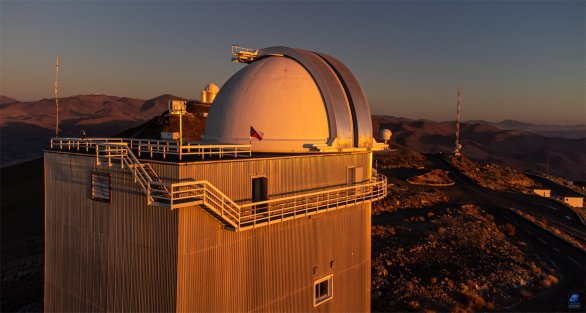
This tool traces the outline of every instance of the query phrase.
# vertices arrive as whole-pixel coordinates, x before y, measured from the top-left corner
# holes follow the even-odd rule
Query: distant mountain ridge
[[[463,147],[462,151],[465,156],[478,161],[491,162],[506,165],[521,170],[531,170],[555,175],[573,180],[586,180],[586,138],[573,138],[547,137],[523,130],[504,130],[490,123],[472,123],[466,122],[461,125],[461,143]],[[446,122],[437,122],[425,120],[413,120],[388,116],[374,115],[373,120],[373,129],[377,135],[381,128],[389,128],[393,133],[391,141],[413,150],[426,153],[450,153],[454,150],[455,138],[455,125],[454,121]]]
[[[18,100],[8,97],[0,95],[0,106],[6,104],[12,103],[19,102]]]
[[[91,137],[112,136],[129,128],[138,126],[167,110],[169,99],[184,99],[173,95],[165,94],[148,100],[104,95],[81,95],[59,98],[59,125],[61,137],[73,136],[77,137],[82,129]],[[54,136],[55,130],[55,99],[42,99],[38,101],[21,102],[6,96],[0,96],[0,140],[1,150],[0,165],[23,161],[41,156],[41,150],[48,147],[50,137]]]
[[[552,174],[574,180],[586,180],[586,138],[569,138],[551,137],[535,134],[529,129],[549,127],[549,131],[576,128],[579,132],[581,125],[562,126],[554,125],[536,125],[509,120],[496,123],[481,121],[465,122],[462,127],[462,142],[464,155],[476,160],[504,164],[523,170],[529,169],[544,172],[548,171]],[[169,94],[165,94],[148,100],[104,95],[80,95],[60,99],[60,136],[78,136],[82,128],[90,137],[113,136],[131,128],[139,127],[165,111],[169,99],[185,99]],[[44,99],[25,103],[9,97],[0,96],[0,165],[13,164],[41,156],[41,150],[48,147],[50,137],[54,136],[55,120],[55,106],[54,99]],[[387,116],[373,115],[373,131],[376,137],[380,128],[389,128],[394,132],[392,141],[413,150],[421,152],[452,152],[454,143],[454,122],[439,122]],[[503,128],[524,128],[511,130]]]
[[[510,120],[505,120],[495,123],[483,120],[476,120],[466,121],[466,123],[488,124],[503,130],[518,130],[531,132],[540,135],[548,137],[578,138],[582,138],[586,137],[586,124],[565,125],[545,124],[534,124],[508,119]]]

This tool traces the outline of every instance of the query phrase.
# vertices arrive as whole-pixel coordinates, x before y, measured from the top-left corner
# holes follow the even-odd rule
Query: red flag
[[[251,125],[250,130],[250,135],[251,139],[252,137],[257,138],[260,142],[263,139],[264,133],[261,133],[263,132],[255,130]]]

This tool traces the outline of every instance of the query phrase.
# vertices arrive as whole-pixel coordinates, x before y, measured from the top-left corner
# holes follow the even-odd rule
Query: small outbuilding
[[[583,197],[574,197],[576,196],[570,197],[566,196],[564,197],[563,198],[563,202],[572,207],[582,208],[584,204],[583,201]]]
[[[550,198],[551,196],[551,190],[549,189],[533,189],[533,192],[538,195],[544,197]]]

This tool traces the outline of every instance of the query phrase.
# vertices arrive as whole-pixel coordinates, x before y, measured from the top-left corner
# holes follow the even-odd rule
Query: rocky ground
[[[561,185],[581,193],[586,193],[586,188],[583,184],[574,184],[574,182],[570,181],[569,180],[554,176],[545,174],[543,173],[539,173],[539,175],[541,175]]]
[[[476,206],[464,206],[459,208],[438,209],[424,214],[377,225],[373,221],[372,236],[372,288],[373,292],[372,305],[374,311],[447,311],[456,312],[496,310],[530,297],[544,288],[558,284],[556,273],[547,273],[531,259],[527,245],[515,239],[516,231],[512,225],[498,225],[493,222],[493,218]]]
[[[378,172],[387,176],[389,184],[388,195],[385,199],[377,202],[373,205],[373,215],[387,214],[406,209],[419,209],[446,202],[448,198],[444,193],[437,188],[419,185],[415,186],[407,182],[412,177],[429,173],[427,167],[431,166],[424,155],[398,146],[393,146],[391,151],[378,152],[373,155]]]
[[[179,132],[180,121],[178,115],[173,115],[166,113],[164,113],[152,119],[147,123],[137,127],[129,129],[117,135],[117,137],[150,139],[160,139],[161,131],[168,132]],[[181,117],[181,121],[183,132],[183,138],[187,141],[199,141],[205,127],[205,118],[199,116],[195,113],[189,113]]]
[[[448,158],[452,165],[457,168],[476,183],[486,188],[501,191],[519,192],[523,193],[532,194],[531,188],[539,187],[539,184],[523,174],[511,168],[490,163],[481,163],[475,162],[462,156],[457,157],[453,156],[449,156]]]
[[[0,176],[1,220],[0,251],[1,255],[0,312],[37,312],[42,311],[43,307],[44,228],[44,214],[43,159],[39,159],[0,170]]]
[[[412,150],[407,149],[401,146],[395,145],[391,145],[389,151],[384,151],[375,153],[373,157],[375,164],[377,168],[385,170],[398,168],[409,169],[423,169],[425,166],[426,157],[422,154]]]
[[[411,187],[404,185],[391,185],[388,190],[388,196],[384,199],[375,203],[372,211],[374,216],[388,213],[392,213],[400,210],[413,209],[419,209],[429,207],[436,204],[446,202],[448,199],[446,195],[436,188],[424,187]]]
[[[434,169],[429,172],[425,173],[421,175],[411,177],[411,178],[407,179],[408,182],[415,185],[441,186],[446,186],[453,185],[454,181],[449,178],[445,171],[438,169]]]
[[[548,223],[547,219],[543,218],[537,218],[520,210],[515,209],[511,208],[512,211],[528,220],[529,220],[552,233],[562,238],[568,242],[581,249],[586,251],[586,243],[582,239],[562,230],[555,226]]]

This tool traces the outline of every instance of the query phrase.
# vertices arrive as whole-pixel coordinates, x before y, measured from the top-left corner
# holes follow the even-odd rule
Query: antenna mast
[[[461,154],[461,147],[462,147],[460,143],[460,132],[461,104],[461,96],[462,92],[460,86],[458,86],[457,105],[457,109],[456,130],[456,139],[454,153],[455,156],[460,156]]]
[[[56,122],[55,133],[55,137],[58,137],[59,129],[59,108],[58,87],[58,82],[59,62],[59,58],[57,54],[56,59],[56,73],[54,87],[55,100],[56,110]]]

